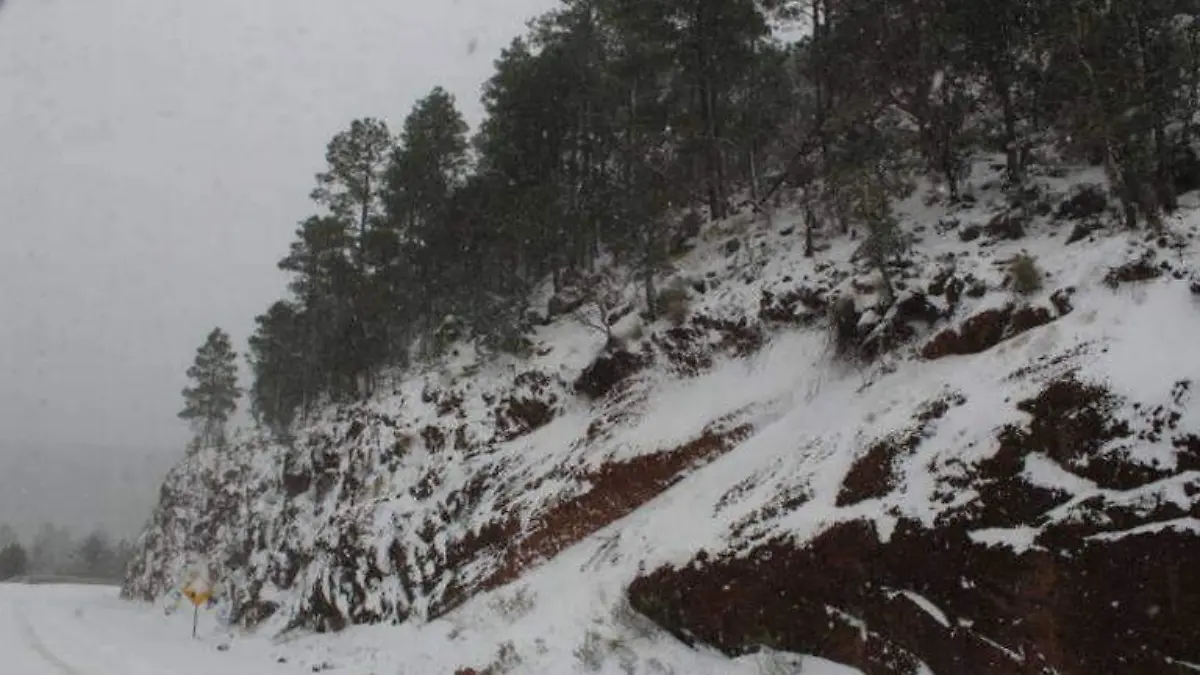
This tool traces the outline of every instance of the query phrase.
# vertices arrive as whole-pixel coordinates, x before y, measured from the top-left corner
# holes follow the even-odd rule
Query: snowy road
[[[455,641],[446,622],[420,627],[374,626],[332,636],[317,636],[277,642],[265,636],[232,638],[218,627],[212,613],[202,614],[197,640],[191,637],[191,611],[182,611],[170,616],[151,606],[126,603],[118,599],[116,587],[0,584],[0,675],[301,675],[324,670],[343,675],[450,675],[465,665],[491,662],[498,643],[514,644],[511,640],[530,625],[506,636],[490,630],[470,630],[487,625],[481,616],[458,616],[462,641]],[[765,672],[793,672],[799,675],[861,675],[859,671],[815,659],[760,663],[755,656],[733,662],[709,653],[695,652],[672,640],[656,639],[628,643],[646,650],[637,673],[681,672],[691,675],[760,675]],[[547,636],[540,657],[507,671],[514,675],[555,674],[619,675],[630,670],[616,657],[606,658],[600,670],[580,662],[577,642],[549,627],[538,626],[535,634]],[[485,605],[466,610],[475,613],[488,611]],[[664,671],[663,660],[679,666]],[[231,645],[227,652],[217,649],[222,643]]]
[[[211,615],[206,626],[202,623],[200,640],[191,639],[191,615],[166,617],[150,608],[120,602],[115,588],[88,586],[32,586],[0,584],[0,651],[4,674],[21,675],[267,675],[298,672],[296,665],[277,664],[264,644],[240,644],[228,652],[217,651]]]

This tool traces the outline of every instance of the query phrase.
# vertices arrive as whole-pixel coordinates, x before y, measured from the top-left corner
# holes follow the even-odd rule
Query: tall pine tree
[[[201,446],[220,445],[224,443],[226,425],[231,415],[235,412],[241,391],[237,384],[237,368],[236,357],[228,335],[219,328],[213,328],[197,351],[194,363],[186,372],[193,384],[183,389],[184,407],[179,413],[179,417],[189,422],[197,435],[196,440]]]

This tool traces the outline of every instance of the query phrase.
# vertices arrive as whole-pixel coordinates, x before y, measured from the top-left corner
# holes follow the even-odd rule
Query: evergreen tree
[[[12,527],[5,523],[0,525],[0,549],[18,541],[18,537]]]
[[[28,570],[28,558],[24,549],[18,542],[13,542],[0,549],[0,581],[6,580],[26,574]]]
[[[450,94],[438,87],[416,103],[407,118],[386,174],[387,182],[385,198],[387,228],[381,230],[373,246],[379,266],[378,279],[374,287],[376,300],[388,306],[386,314],[388,352],[396,359],[407,355],[407,344],[418,326],[428,331],[438,315],[449,311],[454,304],[452,291],[469,283],[473,274],[458,263],[470,241],[460,229],[450,225],[452,206],[464,185],[469,167],[467,127]]]
[[[236,357],[227,334],[219,328],[214,328],[207,336],[204,342],[198,349],[193,365],[188,369],[187,374],[193,384],[183,390],[184,408],[179,412],[179,417],[191,423],[197,435],[197,442],[204,446],[224,443],[225,424],[235,410],[241,390],[237,385],[237,370]]]
[[[671,122],[681,135],[678,146],[680,157],[692,166],[691,178],[702,183],[711,218],[724,218],[728,208],[729,179],[727,161],[728,129],[732,115],[734,93],[755,73],[757,47],[770,35],[766,17],[754,0],[612,0],[616,19],[629,33],[631,41],[647,45],[669,60],[673,101]]]
[[[357,230],[357,235],[354,239],[360,264],[368,231],[382,215],[383,176],[393,145],[391,135],[385,123],[372,117],[353,121],[348,129],[335,135],[326,147],[327,170],[316,175],[317,185],[310,197],[320,205],[327,207],[334,218],[349,230]]]
[[[404,123],[398,145],[393,152],[387,171],[387,188],[385,198],[390,226],[419,238],[437,225],[444,213],[454,189],[461,186],[468,168],[467,126],[456,106],[454,97],[440,87],[436,87],[427,96],[416,103]]]
[[[256,422],[265,426],[281,438],[286,438],[298,413],[304,415],[315,402],[318,383],[319,365],[306,339],[313,329],[308,323],[309,319],[292,303],[280,301],[272,305],[265,314],[256,317],[256,330],[249,340],[249,359],[254,378],[250,391],[251,412]]]
[[[328,214],[311,217],[301,225],[289,256],[280,262],[281,269],[296,273],[292,286],[307,315],[307,353],[313,356],[327,382],[324,390],[337,397],[365,396],[373,390],[375,369],[387,356],[387,302],[377,291],[378,256],[371,249],[385,223],[386,173],[394,147],[393,139],[384,122],[371,118],[358,119],[328,142],[326,153],[327,169],[316,175],[317,186],[311,193],[312,200],[328,209]]]
[[[1176,164],[1194,138],[1200,90],[1200,32],[1196,0],[1000,0],[982,4],[968,0],[564,0],[501,53],[483,93],[485,118],[472,142],[452,96],[437,87],[413,106],[396,140],[378,119],[358,119],[331,140],[313,198],[324,209],[302,223],[281,268],[292,274],[291,295],[262,314],[250,342],[251,412],[280,437],[319,401],[368,395],[383,368],[404,366],[415,342],[432,354],[449,339],[472,337],[485,347],[520,347],[530,289],[549,279],[556,293],[585,284],[604,257],[635,269],[653,313],[656,276],[682,240],[696,231],[703,208],[715,219],[727,215],[733,194],[745,190],[761,208],[790,184],[804,195],[806,253],[812,254],[820,220],[837,221],[843,236],[867,235],[861,253],[884,277],[884,296],[891,296],[889,270],[904,248],[891,205],[910,190],[916,176],[940,181],[956,199],[976,152],[1001,152],[1014,199],[1037,158],[1036,146],[1103,165],[1130,224],[1159,222],[1159,213],[1174,206]],[[769,24],[803,15],[812,28],[794,45],[776,44]]]
[[[115,569],[117,560],[106,533],[97,530],[92,532],[80,542],[74,554],[76,573],[81,576],[95,578],[110,578],[116,575]]]
[[[35,573],[48,574],[61,573],[65,571],[65,565],[72,552],[72,544],[70,534],[64,529],[49,523],[43,523],[34,538],[30,553],[30,567]]]

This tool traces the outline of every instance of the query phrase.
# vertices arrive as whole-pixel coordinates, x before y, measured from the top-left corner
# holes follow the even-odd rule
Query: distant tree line
[[[331,140],[311,197],[318,211],[301,223],[280,268],[291,274],[290,294],[259,315],[248,349],[254,379],[247,392],[254,419],[281,436],[320,403],[368,396],[377,388],[381,372],[436,353],[453,339],[470,338],[483,350],[522,351],[530,319],[527,302],[531,289],[549,278],[557,291],[587,277],[604,258],[635,270],[653,315],[658,273],[703,218],[718,219],[747,206],[768,210],[784,188],[810,211],[802,245],[814,255],[813,238],[864,233],[864,256],[884,274],[905,245],[895,230],[891,204],[920,176],[937,180],[949,201],[962,199],[971,156],[984,151],[1004,156],[1004,180],[1015,208],[1025,200],[1029,169],[1049,154],[1102,167],[1128,227],[1160,227],[1162,214],[1175,208],[1179,166],[1195,138],[1200,92],[1200,31],[1196,0],[565,0],[502,52],[484,92],[486,118],[472,137],[451,95],[437,87],[415,105],[396,134],[374,117],[356,120]],[[802,24],[806,36],[786,45],[773,37],[773,24]]]
[[[115,543],[103,530],[96,530],[76,539],[68,530],[49,524],[43,524],[27,547],[22,543],[10,526],[0,523],[0,581],[25,575],[54,575],[118,581],[123,577],[126,565],[132,554],[132,544],[125,539]]]

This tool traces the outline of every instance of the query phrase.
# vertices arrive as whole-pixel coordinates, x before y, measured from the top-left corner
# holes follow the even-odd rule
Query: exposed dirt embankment
[[[1191,664],[1200,663],[1200,576],[1192,572],[1199,557],[1200,456],[1187,433],[1170,438],[1177,452],[1170,469],[1137,459],[1125,441],[1170,436],[1180,418],[1179,409],[1136,406],[1133,420],[1120,419],[1120,401],[1103,387],[1066,378],[1050,383],[1035,397],[1017,404],[1029,420],[1000,430],[996,454],[978,466],[973,478],[952,487],[978,492],[977,500],[944,514],[936,529],[903,519],[883,537],[871,521],[839,522],[803,545],[779,537],[741,553],[699,557],[686,567],[657,569],[637,579],[628,589],[632,605],[685,641],[708,643],[733,656],[764,647],[813,654],[862,669],[868,675],[910,675],[924,664],[939,675],[986,674],[1192,673]],[[846,503],[888,492],[893,465],[921,441],[919,433],[879,444],[850,472],[842,495]],[[1049,462],[1079,479],[1101,487],[1085,499],[1031,479],[1030,462]],[[1172,389],[1177,408],[1191,384],[1183,380]]]
[[[915,674],[923,662],[939,675],[1059,673],[1192,673],[1174,660],[1196,663],[1200,656],[1200,578],[1190,572],[1200,551],[1195,534],[1169,531],[1130,535],[1115,541],[1066,540],[1054,549],[1020,552],[975,543],[961,525],[931,531],[903,522],[884,544],[869,523],[840,524],[802,547],[783,540],[771,542],[742,557],[726,557],[681,569],[662,569],[637,580],[629,589],[633,606],[688,643],[708,643],[731,655],[751,652],[761,646],[816,655],[857,667],[870,675]]]
[[[752,429],[737,413],[713,420],[682,442],[648,442],[613,460],[615,437],[645,416],[646,394],[635,383],[640,372],[653,367],[687,378],[711,368],[719,355],[744,356],[762,347],[763,336],[757,325],[696,314],[681,325],[648,335],[639,344],[602,352],[571,380],[534,367],[493,379],[419,380],[408,384],[396,409],[381,411],[366,405],[342,406],[289,447],[256,440],[235,447],[199,451],[172,472],[124,587],[124,596],[152,600],[169,589],[189,562],[203,558],[221,572],[235,621],[248,627],[276,617],[283,626],[334,632],[352,624],[392,622],[443,615],[480,592],[501,586],[655,498],[689,473],[734,448]],[[590,413],[561,419],[570,406]],[[548,442],[534,435],[556,423]]]
[[[743,262],[711,251],[678,261],[669,310],[652,320],[635,288],[620,297],[620,310],[582,326],[560,302],[521,358],[473,358],[469,343],[456,344],[448,358],[403,378],[386,397],[327,408],[288,444],[257,438],[228,449],[199,451],[171,473],[123,588],[124,597],[156,600],[193,560],[204,557],[221,577],[232,617],[241,625],[333,631],[358,623],[396,623],[442,616],[482,593],[507,584],[637,510],[644,533],[624,551],[608,584],[628,581],[631,604],[679,637],[737,654],[765,645],[853,664],[871,675],[914,674],[923,663],[937,675],[1172,673],[1200,660],[1200,589],[1192,570],[1200,556],[1200,425],[1186,418],[1193,384],[1180,379],[1162,402],[1141,406],[1113,392],[1135,375],[1098,368],[1106,347],[1136,355],[1142,337],[1114,329],[1194,310],[1162,299],[1167,276],[1195,283],[1200,273],[1166,267],[1137,243],[1132,254],[1081,250],[1090,270],[1046,270],[1037,279],[1062,285],[1014,296],[999,265],[1017,253],[1010,229],[998,220],[988,239],[936,257],[919,252],[890,270],[894,296],[848,243],[817,261],[804,258],[782,228],[743,233],[756,251]],[[691,541],[656,549],[686,518],[718,518],[702,536],[717,537],[684,568],[652,569]],[[730,451],[729,484],[711,473],[687,484],[686,499],[655,499]],[[1062,374],[1081,366],[1113,382],[1079,380]],[[1142,297],[1137,303],[1108,306],[1120,293]],[[844,374],[847,364],[866,376],[852,384]],[[1085,286],[1106,273],[1111,289]],[[802,540],[780,536],[801,527]]]

